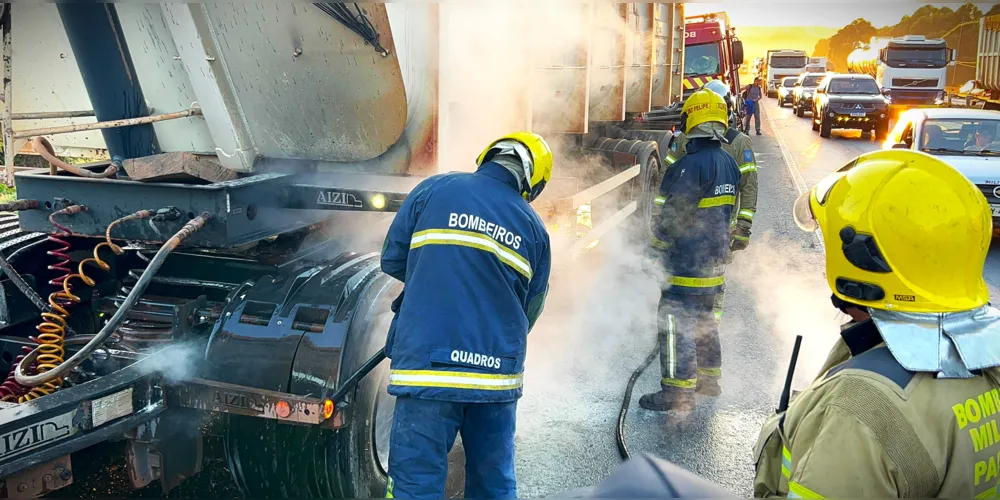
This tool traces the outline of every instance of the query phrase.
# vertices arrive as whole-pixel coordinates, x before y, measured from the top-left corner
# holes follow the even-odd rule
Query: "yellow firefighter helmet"
[[[915,313],[941,313],[971,310],[986,304],[989,297],[983,274],[984,263],[992,237],[992,218],[989,206],[980,190],[959,172],[942,160],[922,152],[894,149],[864,154],[823,180],[796,200],[793,212],[797,225],[806,230],[821,229],[825,244],[827,280],[835,296],[852,303],[872,308]]]
[[[504,136],[491,143],[482,151],[477,160],[477,166],[484,164],[500,153],[511,153],[518,156],[524,169],[526,183],[521,183],[521,196],[530,203],[537,198],[551,178],[553,163],[553,154],[545,140],[539,135],[528,132],[516,132]]]
[[[722,96],[710,90],[703,88],[690,95],[683,105],[681,119],[684,125],[684,133],[690,136],[693,129],[702,124],[715,122],[721,124],[723,131],[728,127],[728,110],[726,102]]]

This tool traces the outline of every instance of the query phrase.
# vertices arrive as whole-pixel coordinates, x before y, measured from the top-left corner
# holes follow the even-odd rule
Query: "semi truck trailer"
[[[520,6],[467,4],[137,3],[3,4],[2,22],[5,81],[3,127],[6,172],[18,198],[0,206],[0,400],[0,497],[38,497],[83,481],[73,460],[79,453],[121,450],[109,460],[128,471],[126,483],[106,496],[124,496],[127,489],[161,486],[165,494],[201,472],[209,458],[222,460],[235,489],[249,497],[376,497],[384,495],[394,399],[387,394],[388,364],[382,349],[402,284],[380,272],[378,251],[389,221],[418,181],[439,171],[472,170],[475,156],[489,140],[518,128],[542,133],[558,154],[553,181],[533,207],[550,223],[565,226],[586,205],[593,227],[561,239],[553,232],[555,260],[568,259],[614,230],[629,234],[647,222],[670,130],[646,130],[631,118],[680,101],[683,60],[683,4],[538,5],[544,28],[527,32]],[[51,164],[44,168],[14,169],[15,154],[30,146]],[[108,159],[82,164],[67,159],[67,148],[103,150]],[[461,485],[461,460],[449,482]]]
[[[968,81],[953,93],[957,97],[965,99],[967,106],[981,106],[985,109],[1000,110],[1000,15],[982,17],[979,22],[979,30],[977,47],[975,80]]]

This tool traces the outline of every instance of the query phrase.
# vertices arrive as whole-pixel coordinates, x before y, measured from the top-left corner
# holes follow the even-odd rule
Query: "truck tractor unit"
[[[734,95],[738,95],[740,90],[739,70],[744,62],[744,58],[742,42],[735,36],[735,28],[731,26],[726,12],[719,12],[685,18],[684,35],[684,75],[683,85],[685,98],[711,80],[720,79],[727,83]]]
[[[804,50],[781,49],[779,50],[768,50],[765,57],[766,65],[765,91],[769,97],[776,97],[778,89],[781,85],[783,79],[787,77],[796,77],[805,71],[809,58]]]
[[[868,44],[856,49],[848,57],[848,69],[850,73],[866,74],[875,78],[884,93],[891,99],[893,113],[917,106],[939,106],[944,104],[947,67],[955,62],[955,50],[947,48],[946,43],[943,39],[928,39],[921,35],[908,35],[901,37],[872,37]]]
[[[473,170],[473,159],[488,141],[517,129],[544,135],[558,155],[553,179],[534,207],[552,228],[554,261],[570,259],[615,230],[640,239],[637,230],[647,224],[670,130],[646,129],[632,118],[681,100],[683,4],[598,4],[537,8],[560,23],[534,38],[523,35],[523,13],[518,6],[408,3],[261,3],[7,3],[2,11],[4,82],[3,141],[8,182],[16,187],[16,198],[0,207],[0,498],[30,498],[103,480],[108,472],[89,467],[95,456],[112,463],[125,479],[98,491],[112,498],[146,486],[168,492],[220,462],[228,485],[248,497],[383,497],[394,401],[387,393],[389,363],[383,349],[401,284],[381,272],[378,250],[393,216],[417,182],[440,171]],[[35,152],[48,162],[40,168],[14,167],[15,153]],[[463,460],[457,459],[449,484],[461,489]],[[586,232],[575,222],[581,210],[591,214]],[[87,164],[65,158],[73,155],[97,158]]]
[[[970,80],[952,93],[957,97],[964,98],[967,106],[983,107],[984,109],[1000,111],[1000,14],[981,18],[978,37],[975,80]]]
[[[805,68],[805,73],[823,73],[828,71],[828,63],[826,57],[809,57],[807,65]]]

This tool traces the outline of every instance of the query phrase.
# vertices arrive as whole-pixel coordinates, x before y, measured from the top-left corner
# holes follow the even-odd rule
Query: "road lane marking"
[[[767,108],[762,106],[762,110],[770,127],[773,132],[784,160],[787,169],[793,180],[799,196],[808,191],[808,187],[803,178],[793,157],[781,133],[778,129],[775,122]],[[817,230],[812,232],[816,239],[821,251],[825,251],[824,242],[819,230]]]

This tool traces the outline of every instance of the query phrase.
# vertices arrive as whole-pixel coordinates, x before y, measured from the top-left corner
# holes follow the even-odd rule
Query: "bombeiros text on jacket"
[[[475,215],[467,214],[449,213],[448,227],[479,231],[486,234],[498,242],[511,247],[515,250],[520,249],[522,238],[504,227],[492,222],[487,221],[483,218]]]
[[[735,194],[736,192],[736,184],[721,184],[714,187],[714,195]]]

